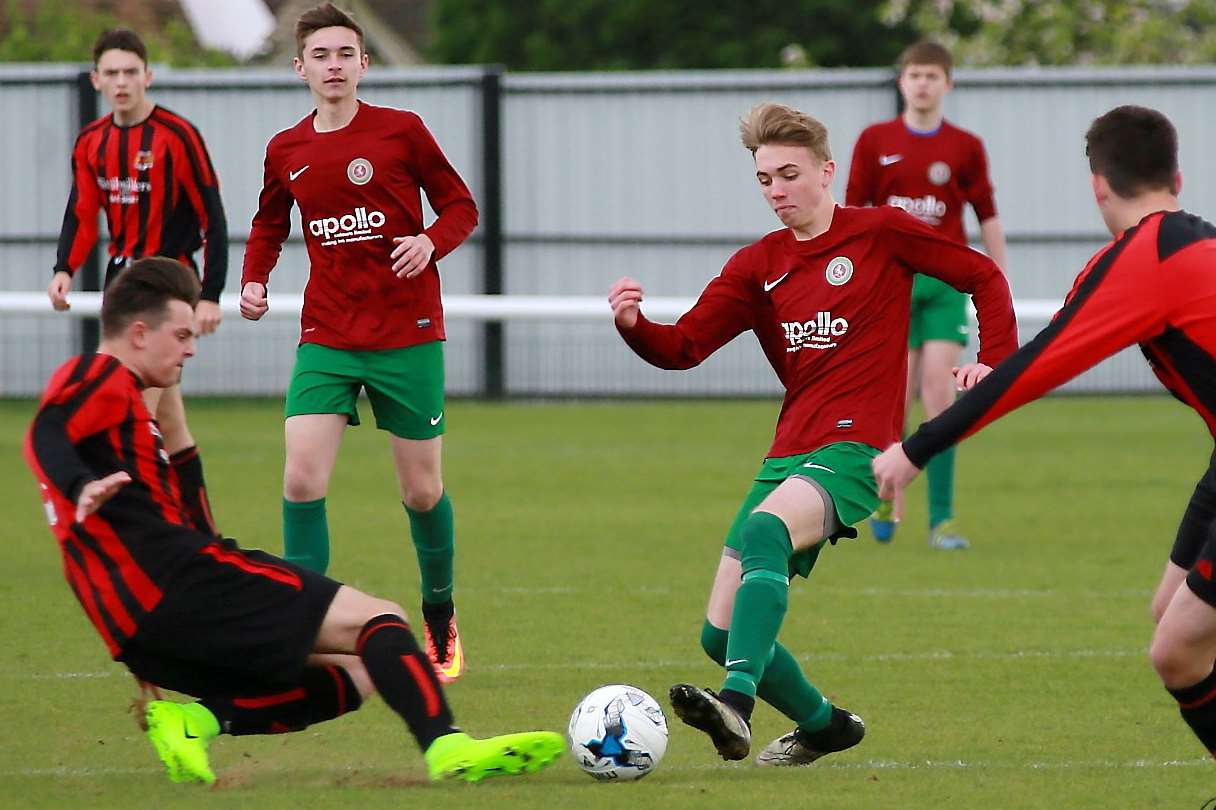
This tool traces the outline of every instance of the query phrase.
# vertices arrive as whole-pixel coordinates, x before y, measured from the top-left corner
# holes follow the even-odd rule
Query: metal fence
[[[760,71],[591,74],[504,74],[485,67],[371,71],[360,88],[365,100],[419,111],[473,191],[483,214],[471,240],[441,263],[445,292],[600,296],[620,274],[634,275],[656,296],[691,296],[698,292],[734,250],[778,226],[756,189],[749,158],[738,142],[738,118],[757,102],[774,99],[808,110],[827,122],[838,167],[836,195],[841,200],[853,142],[863,126],[895,115],[897,98],[890,70]],[[1208,182],[1216,156],[1204,148],[1215,123],[1205,112],[1216,81],[1213,68],[1091,69],[959,70],[946,116],[985,139],[1010,248],[1010,278],[1016,299],[1060,299],[1087,258],[1108,239],[1090,198],[1081,138],[1091,118],[1117,103],[1146,103],[1168,113],[1180,129],[1185,205],[1199,213],[1216,210],[1216,188]],[[751,339],[740,339],[694,371],[662,373],[638,361],[617,339],[605,309],[603,319],[496,323],[462,319],[449,324],[448,389],[454,395],[570,396],[615,395],[768,395],[780,388]],[[22,113],[22,125],[0,128],[0,291],[41,290],[47,282],[69,184],[68,156],[81,120],[98,102],[76,65],[0,67],[0,105]],[[242,254],[260,187],[265,143],[312,108],[306,88],[288,71],[155,71],[154,99],[198,124],[216,164],[232,237],[228,291],[236,292]],[[271,394],[284,390],[299,330],[287,320],[250,324],[231,317],[203,345],[187,374],[186,388],[194,393]],[[53,367],[81,344],[77,322],[48,315],[6,316],[0,323],[0,395],[30,395],[38,390]],[[1151,390],[1156,385],[1134,351],[1106,362],[1069,386],[1075,391]],[[277,292],[300,292],[308,272],[299,230],[287,244],[273,279]],[[1023,340],[1043,325],[1023,319]]]

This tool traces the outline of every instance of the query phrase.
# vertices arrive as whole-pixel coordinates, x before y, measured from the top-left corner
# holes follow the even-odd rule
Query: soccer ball
[[[648,774],[659,764],[667,748],[668,734],[666,719],[660,706],[649,694],[632,685],[604,685],[585,696],[575,708],[570,718],[568,732],[571,752],[578,765],[588,774],[600,781],[625,781],[638,779]]]

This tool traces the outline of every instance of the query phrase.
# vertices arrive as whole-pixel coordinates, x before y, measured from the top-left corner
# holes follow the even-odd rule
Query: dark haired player
[[[907,484],[932,457],[1005,414],[1037,398],[1126,347],[1138,343],[1159,380],[1176,398],[1196,411],[1216,437],[1216,226],[1179,208],[1180,185],[1175,128],[1162,113],[1143,107],[1119,106],[1096,119],[1085,136],[1095,202],[1114,239],[1090,258],[1052,322],[1034,339],[995,369],[981,369],[981,382],[946,411],[876,458],[872,465],[883,495]],[[1216,453],[1211,467],[1198,483],[1183,518],[1151,606],[1156,626],[1150,652],[1154,667],[1199,741],[1216,757],[1216,518]]]
[[[204,248],[202,296],[194,316],[197,334],[212,334],[222,320],[218,302],[227,274],[228,235],[216,175],[200,133],[188,120],[154,103],[146,94],[152,80],[145,45],[137,34],[124,28],[104,31],[94,43],[92,81],[110,108],[110,113],[86,125],[77,138],[72,155],[72,186],[59,239],[58,256],[47,294],[55,310],[67,310],[73,275],[92,251],[98,239],[97,214],[104,210],[110,236],[105,285],[133,259],[159,255],[177,259],[194,268],[193,253]],[[186,421],[180,386],[176,382],[164,389],[148,388],[144,395],[156,417],[182,486],[182,494],[193,526],[217,534],[208,501],[201,460]]]
[[[196,275],[178,261],[158,257],[135,261],[114,280],[102,304],[102,341],[96,354],[73,357],[53,374],[26,438],[25,457],[38,482],[51,530],[60,545],[66,579],[111,654],[140,680],[201,698],[188,705],[153,699],[143,709],[147,732],[173,782],[214,782],[206,747],[217,734],[267,734],[299,730],[356,709],[375,690],[404,721],[423,751],[431,779],[469,779],[536,771],[557,757],[565,746],[562,736],[551,732],[532,732],[477,740],[455,728],[440,682],[397,606],[260,551],[249,551],[190,526],[182,507],[178,479],[141,392],[146,386],[165,387],[178,381],[184,362],[194,354],[194,307],[200,290]]]

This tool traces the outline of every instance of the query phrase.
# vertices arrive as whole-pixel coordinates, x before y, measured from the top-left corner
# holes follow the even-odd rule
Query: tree
[[[1061,0],[1041,3],[1033,0],[886,0],[881,17],[891,25],[913,25],[918,31],[951,47],[958,62],[965,65],[1170,64],[1208,63],[1216,60],[1216,0]]]
[[[222,52],[203,48],[197,44],[193,32],[180,16],[180,8],[174,4],[172,12],[154,13],[158,10],[147,3],[141,4],[142,14],[132,14],[121,4],[112,8],[108,4],[100,2],[92,4],[67,0],[43,0],[33,3],[16,0],[0,0],[0,62],[85,62],[91,60],[94,41],[103,30],[121,25],[135,29],[145,41],[152,62],[177,66],[228,66],[236,63],[232,57]]]
[[[915,37],[910,23],[882,24],[877,15],[882,0],[726,0],[690,6],[686,0],[434,0],[434,39],[429,56],[441,63],[501,63],[514,70],[603,70],[779,67],[782,63],[781,51],[791,45],[801,46],[808,64],[822,66],[890,65],[903,47]]]

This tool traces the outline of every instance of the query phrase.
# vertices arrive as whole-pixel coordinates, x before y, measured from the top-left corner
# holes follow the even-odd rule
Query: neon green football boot
[[[484,739],[475,739],[464,733],[452,733],[437,738],[424,753],[430,777],[433,781],[448,779],[462,779],[473,783],[489,777],[536,772],[555,760],[565,747],[565,739],[556,732],[538,731],[503,735]]]
[[[160,700],[151,700],[144,707],[144,725],[147,736],[164,764],[170,781],[177,783],[199,782],[210,785],[216,781],[208,761],[207,745],[219,732],[218,723],[208,710],[199,704],[181,704]]]

